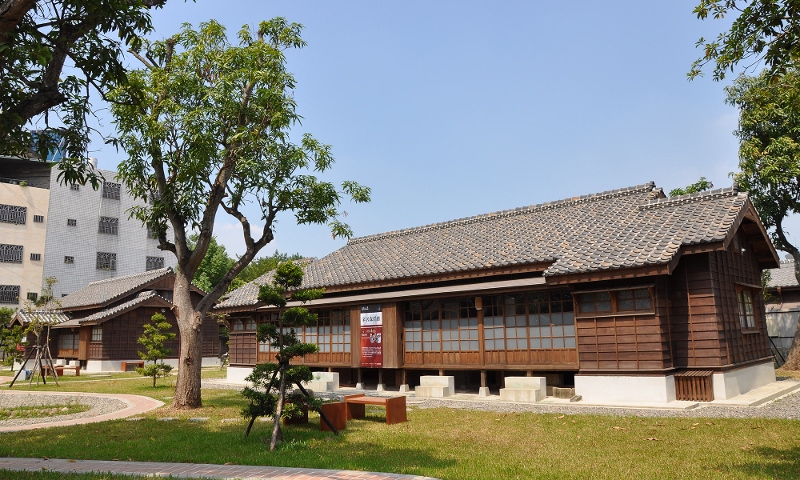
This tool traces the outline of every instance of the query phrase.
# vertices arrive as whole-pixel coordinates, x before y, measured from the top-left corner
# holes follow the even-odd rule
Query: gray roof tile
[[[794,261],[782,261],[779,268],[769,270],[771,277],[768,286],[772,288],[783,287],[797,287],[798,283],[794,271],[795,264]]]
[[[746,194],[730,188],[668,198],[652,182],[647,184],[402,230],[351,239],[347,245],[308,265],[303,287],[312,288],[352,285],[423,276],[536,263],[552,263],[544,272],[545,277],[666,264],[674,258],[682,246],[723,241],[731,234],[749,202]],[[217,308],[256,305],[257,285],[248,284],[229,295]],[[269,280],[264,277],[254,282]]]
[[[135,297],[128,301],[110,308],[101,311],[86,317],[78,319],[79,324],[90,322],[101,322],[114,317],[117,315],[146,302],[154,299],[163,301],[164,305],[172,305],[169,301],[160,296],[153,290],[141,292]]]
[[[133,293],[138,289],[173,273],[170,267],[165,268],[93,282],[82,288],[60,299],[61,309],[68,310],[94,306],[102,306]]]

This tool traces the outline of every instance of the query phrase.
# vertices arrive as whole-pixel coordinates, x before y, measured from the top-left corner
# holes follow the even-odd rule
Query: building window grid
[[[164,264],[165,260],[164,257],[160,257],[146,256],[146,271],[149,271],[164,268]]]
[[[97,325],[92,327],[91,334],[91,341],[94,342],[101,342],[102,340],[102,327],[101,325]]]
[[[79,191],[80,187],[78,184],[72,184],[71,186],[70,184],[70,189],[74,191]]]
[[[74,264],[75,262],[74,257],[72,256],[65,256],[64,259],[64,263],[67,264]]]
[[[338,309],[331,310],[322,310],[318,312],[317,324],[304,327],[303,332],[304,343],[312,343],[318,345],[320,353],[328,353],[333,352],[338,353],[350,351],[350,344],[351,336],[349,315],[347,311]]]
[[[426,352],[479,351],[477,312],[472,299],[442,300],[434,300],[410,302],[406,311],[405,330],[405,350],[411,352]]]
[[[23,206],[0,204],[0,222],[16,224],[26,224],[27,207]]]
[[[75,219],[67,219],[67,226],[73,226],[73,227],[77,225],[77,220]]]
[[[116,270],[116,253],[104,252],[97,252],[96,267],[97,270]]]
[[[576,345],[572,296],[567,292],[533,292],[526,294],[514,294],[484,297],[483,303],[484,319],[484,347],[487,351],[510,350],[575,348]]]
[[[23,246],[19,245],[0,244],[0,262],[5,263],[22,263],[23,250]]]
[[[58,348],[68,350],[77,350],[79,347],[79,335],[75,333],[60,333],[58,343]]]
[[[7,304],[15,304],[19,303],[20,286],[12,285],[0,285],[0,303]]]
[[[44,216],[42,215],[34,215],[33,220],[36,223],[44,223]]]
[[[102,194],[103,198],[113,199],[120,200],[121,184],[112,182],[103,182]]]
[[[38,294],[34,292],[28,292],[27,295],[27,300],[34,302],[36,302],[38,298]]]
[[[623,312],[652,311],[653,307],[652,293],[650,288],[634,288],[622,290],[601,292],[577,293],[577,297],[580,314],[601,314]]]
[[[107,234],[118,235],[119,218],[101,216],[99,222],[99,226],[98,233]]]
[[[30,260],[33,261],[40,261],[41,259],[41,254],[39,253],[31,253],[30,256]]]

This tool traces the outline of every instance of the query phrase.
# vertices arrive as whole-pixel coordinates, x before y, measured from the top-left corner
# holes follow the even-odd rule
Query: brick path
[[[319,480],[333,479],[340,480],[437,480],[422,476],[343,470],[330,470],[261,466],[221,465],[201,464],[86,460],[49,459],[35,458],[7,458],[0,458],[0,469],[16,471],[47,471],[65,473],[104,473],[158,477],[189,478],[238,479],[264,479]]]

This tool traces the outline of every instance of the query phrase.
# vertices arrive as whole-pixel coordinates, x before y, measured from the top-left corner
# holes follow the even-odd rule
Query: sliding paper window
[[[526,294],[512,294],[484,297],[484,348],[490,351],[505,350],[550,349],[575,348],[575,332],[572,297],[568,292],[531,292]]]
[[[411,302],[407,305],[405,316],[405,351],[445,352],[452,351],[479,351],[477,312],[474,307],[474,299],[461,299],[431,300]]]

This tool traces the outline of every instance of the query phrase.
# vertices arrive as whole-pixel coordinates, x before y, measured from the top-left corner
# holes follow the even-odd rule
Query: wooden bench
[[[134,366],[134,370],[135,372],[135,368],[144,368],[145,361],[122,361],[121,364],[121,369],[124,373],[125,372],[129,371],[128,366],[132,365]]]
[[[80,366],[55,366],[55,374],[59,376],[63,376],[64,369],[71,370],[75,370],[75,376],[80,376]],[[50,373],[50,367],[47,365],[42,365],[42,375],[44,376]]]
[[[375,405],[385,407],[386,413],[386,424],[402,423],[407,421],[406,408],[406,396],[388,397],[369,397],[362,394],[357,394],[353,395],[348,395],[344,397],[344,402],[347,407],[347,419],[356,419],[365,417],[365,405]]]

